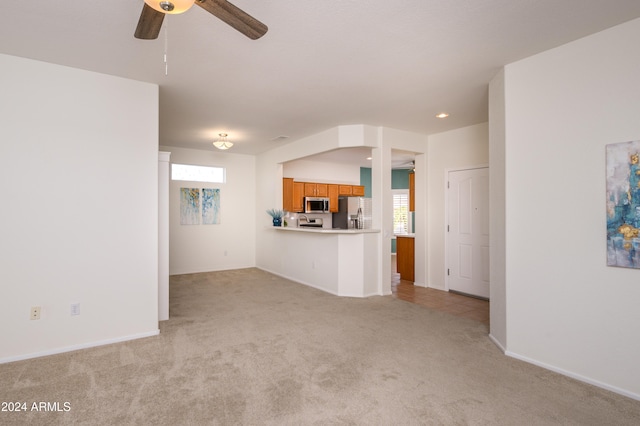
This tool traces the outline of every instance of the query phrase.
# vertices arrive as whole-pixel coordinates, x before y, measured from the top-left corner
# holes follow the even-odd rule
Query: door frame
[[[449,277],[447,270],[449,263],[449,234],[447,228],[449,225],[449,173],[453,172],[466,171],[486,168],[489,169],[489,164],[487,163],[477,165],[464,167],[448,168],[444,169],[444,186],[445,200],[444,205],[445,211],[444,222],[445,222],[443,231],[444,235],[444,248],[445,252],[444,259],[443,271],[445,279],[444,282],[444,290],[449,292]]]

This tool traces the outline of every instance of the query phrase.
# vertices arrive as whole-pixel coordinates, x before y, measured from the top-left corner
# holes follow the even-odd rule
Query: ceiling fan
[[[251,39],[257,39],[264,35],[268,30],[267,26],[234,5],[225,0],[143,0],[145,1],[134,36],[139,39],[156,39],[159,34],[165,14],[175,14],[182,13],[189,9],[193,4],[196,4],[234,28]]]

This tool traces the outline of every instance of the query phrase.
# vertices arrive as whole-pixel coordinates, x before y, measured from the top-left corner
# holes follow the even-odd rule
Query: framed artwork
[[[220,189],[216,188],[180,188],[180,225],[220,224]]]
[[[200,190],[197,188],[180,188],[180,225],[196,225],[200,224]]]
[[[202,188],[202,224],[220,224],[220,189],[206,188]]]
[[[606,146],[606,178],[607,232],[607,265],[621,267],[640,269],[640,140],[622,143],[610,144]]]

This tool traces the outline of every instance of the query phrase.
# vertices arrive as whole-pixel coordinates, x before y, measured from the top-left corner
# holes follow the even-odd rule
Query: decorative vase
[[[282,218],[273,218],[273,226],[275,226],[280,227],[282,224]]]

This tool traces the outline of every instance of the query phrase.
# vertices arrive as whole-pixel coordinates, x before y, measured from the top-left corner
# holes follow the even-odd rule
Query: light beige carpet
[[[68,401],[69,412],[0,412],[0,424],[25,424],[254,425],[567,425],[640,425],[640,402],[635,401],[504,356],[488,339],[486,325],[387,297],[360,299],[339,298],[283,279],[253,268],[171,277],[170,320],[162,323],[160,336],[42,358],[0,365],[0,401],[59,402],[63,411]]]

